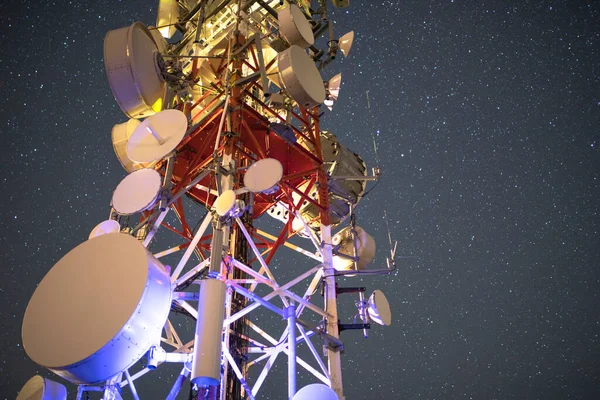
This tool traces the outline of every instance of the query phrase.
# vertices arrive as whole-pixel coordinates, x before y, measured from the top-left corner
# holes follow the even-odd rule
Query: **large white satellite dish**
[[[232,190],[225,190],[222,194],[218,196],[213,205],[216,213],[221,217],[226,215],[234,208],[236,200],[236,193]]]
[[[267,158],[258,161],[249,167],[244,176],[244,185],[246,189],[256,193],[261,193],[270,194],[278,190],[278,184],[283,176],[283,168],[281,164],[278,160],[271,158]]]
[[[162,186],[162,180],[161,176],[156,170],[150,169],[140,169],[126,176],[119,184],[113,193],[112,202],[113,207],[120,215],[129,215],[149,209],[154,205],[160,193]]]
[[[120,225],[116,220],[109,219],[102,222],[95,226],[93,230],[89,233],[89,239],[106,234],[111,233],[116,233],[120,232]]]
[[[296,45],[303,48],[306,48],[314,44],[314,37],[310,23],[306,18],[301,9],[296,4],[289,4],[289,6],[278,13],[278,19],[280,32],[287,42],[292,45]]]
[[[27,382],[22,388],[17,396],[16,400],[67,400],[67,392],[65,386],[36,374],[30,379]]]
[[[127,144],[126,151],[129,158],[134,161],[141,163],[146,163],[160,160],[176,148],[185,135],[188,124],[187,118],[184,113],[178,110],[171,109],[162,111],[144,120],[133,132]]]
[[[100,236],[84,242],[72,250],[59,260],[38,285],[28,305],[23,319],[22,338],[25,351],[33,361],[73,383],[84,384],[103,382],[135,364],[152,346],[160,341],[161,333],[170,309],[172,296],[170,277],[164,266],[134,237],[119,232]]]
[[[143,118],[162,110],[164,97],[166,92],[166,83],[160,70],[160,58],[158,48],[151,34],[143,23],[137,22],[128,27],[110,31],[106,35],[104,42],[104,59],[108,80],[115,98],[123,112],[131,118]]]
[[[370,297],[368,302],[368,306],[367,310],[371,319],[375,322],[381,325],[388,326],[392,323],[391,315],[391,311],[389,303],[387,299],[381,290],[375,290]]]
[[[318,70],[315,64],[305,50],[298,46],[293,45],[279,54],[277,59],[279,79],[290,96],[300,105],[304,107],[312,107],[322,103],[325,99],[326,93],[321,75]]]
[[[339,400],[339,398],[333,389],[326,385],[322,384],[311,384],[304,387],[297,392],[292,398],[292,400]]]
[[[354,37],[354,31],[350,31],[342,36],[343,37],[340,37],[338,45],[344,56],[347,57],[349,56],[349,53],[353,43]]]

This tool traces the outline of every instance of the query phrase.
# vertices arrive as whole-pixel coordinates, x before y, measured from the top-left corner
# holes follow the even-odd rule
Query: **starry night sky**
[[[599,247],[600,199],[600,5],[597,1],[363,1],[352,0],[349,10],[335,10],[336,36],[355,29],[356,39],[349,58],[337,60],[322,73],[326,79],[342,71],[343,88],[333,113],[326,113],[322,125],[335,133],[343,144],[362,155],[370,168],[376,165],[372,139],[375,134],[383,176],[378,186],[357,208],[357,223],[376,238],[379,254],[373,267],[382,267],[388,248],[384,209],[399,252],[398,272],[390,277],[348,278],[341,284],[383,289],[391,303],[394,321],[391,327],[374,326],[366,340],[357,332],[341,333],[346,346],[343,362],[346,399],[363,400],[376,395],[388,399],[600,399]],[[38,282],[59,258],[85,239],[95,224],[108,217],[111,193],[125,174],[113,153],[109,135],[113,125],[126,120],[112,96],[104,70],[102,49],[105,32],[139,21],[154,24],[158,1],[6,2],[0,5],[2,50],[0,57],[0,103],[2,183],[0,318],[0,397],[10,399],[39,368],[28,359],[21,346],[20,329],[25,308]],[[350,298],[341,306],[349,323],[355,309]],[[273,381],[265,387],[268,398],[281,398]],[[371,114],[367,109],[366,91],[371,99]]]

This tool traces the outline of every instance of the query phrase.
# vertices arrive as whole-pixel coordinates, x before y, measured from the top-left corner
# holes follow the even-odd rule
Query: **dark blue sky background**
[[[357,209],[358,223],[374,236],[379,246],[375,268],[381,266],[388,250],[384,208],[400,254],[417,257],[400,259],[396,276],[349,280],[343,284],[383,289],[391,304],[395,319],[391,327],[374,327],[367,341],[356,331],[341,334],[347,349],[343,359],[346,399],[409,399],[600,399],[599,253],[600,191],[600,4],[596,1],[352,1],[351,8],[334,12],[336,35],[354,29],[357,36],[349,58],[332,63],[323,74],[327,79],[340,71],[344,74],[341,95],[333,113],[326,113],[322,126],[336,133],[343,144],[363,156],[371,168],[376,164],[371,135],[375,133],[383,176],[378,186]],[[1,204],[0,234],[2,259],[0,289],[1,340],[0,397],[13,398],[23,383],[38,370],[21,348],[20,329],[25,307],[38,282],[59,258],[86,238],[93,225],[108,217],[110,196],[124,174],[109,142],[111,127],[126,120],[113,98],[104,71],[102,49],[105,32],[139,21],[154,24],[157,2],[100,0],[92,2],[6,2],[0,5],[2,50],[0,57],[0,120]],[[266,398],[283,398],[281,384],[272,381],[265,388]],[[354,310],[351,298],[341,305],[349,320]],[[366,91],[371,99],[371,114],[367,110]]]

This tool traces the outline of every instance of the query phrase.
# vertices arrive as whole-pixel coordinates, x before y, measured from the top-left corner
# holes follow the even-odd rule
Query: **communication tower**
[[[335,283],[338,276],[389,273],[394,267],[394,248],[384,269],[368,268],[375,255],[375,239],[355,224],[354,209],[365,194],[368,182],[379,179],[378,167],[370,174],[362,158],[342,144],[343,138],[321,128],[322,104],[331,110],[340,94],[341,73],[324,82],[321,73],[340,53],[348,57],[355,33],[335,36],[326,1],[216,0],[160,0],[155,28],[139,22],[107,33],[104,43],[104,59],[108,80],[115,98],[128,120],[113,127],[112,142],[117,157],[128,174],[114,189],[109,218],[93,228],[87,240],[70,251],[52,267],[33,294],[24,317],[22,332],[24,349],[33,361],[77,386],[77,400],[99,391],[104,399],[139,398],[137,388],[165,363],[179,363],[180,374],[163,393],[154,393],[153,398],[175,399],[189,380],[191,396],[204,399],[260,399],[262,386],[279,354],[288,356],[288,399],[344,399],[341,359],[344,346],[339,333],[345,329],[361,329],[366,337],[371,321],[384,325],[391,324],[391,312],[385,296],[378,289],[366,300],[363,287],[341,288]],[[17,399],[66,399],[66,387],[37,375],[25,384]],[[341,324],[337,308],[338,294],[357,294],[357,316],[352,324]],[[284,320],[277,337],[268,325],[247,318],[260,306]],[[175,313],[185,314],[196,328],[193,339],[185,340],[171,320]],[[297,365],[314,375],[315,384],[296,389]],[[274,255],[283,248],[290,248],[294,262],[279,267]],[[258,222],[265,218],[281,224],[279,232],[270,232]],[[313,359],[301,359],[295,350],[302,345],[308,348]],[[285,267],[295,278],[283,282],[276,271]],[[333,1],[336,7],[348,7],[348,1]],[[316,40],[324,36],[325,48],[319,49]],[[252,368],[260,371],[250,379]]]

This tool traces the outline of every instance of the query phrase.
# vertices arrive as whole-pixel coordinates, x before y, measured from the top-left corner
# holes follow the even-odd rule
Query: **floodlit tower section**
[[[32,360],[78,386],[77,399],[84,398],[87,392],[103,392],[103,399],[119,399],[124,390],[139,400],[145,379],[164,364],[180,364],[179,375],[163,393],[152,392],[151,398],[175,399],[188,383],[194,396],[204,399],[262,399],[263,385],[279,355],[288,355],[288,399],[344,399],[340,331],[354,329],[368,332],[370,319],[384,326],[392,323],[388,300],[378,290],[366,301],[363,288],[338,288],[336,276],[389,273],[388,269],[369,269],[375,254],[375,240],[355,223],[354,211],[366,191],[368,182],[378,179],[378,172],[371,177],[362,158],[343,145],[343,137],[321,129],[321,112],[339,100],[341,73],[326,80],[322,75],[339,50],[347,57],[354,37],[353,31],[336,40],[325,0],[312,9],[310,1],[186,1],[160,0],[155,28],[140,22],[107,33],[104,44],[104,61],[110,87],[126,121],[115,124],[111,134],[115,154],[128,175],[114,187],[108,219],[94,226],[87,240],[66,254],[46,275],[31,298],[23,323],[23,346]],[[66,399],[64,386],[36,376],[23,387],[23,398]],[[338,294],[357,293],[358,323],[342,324],[338,311]],[[258,308],[280,315],[281,326],[247,317]],[[309,371],[317,383],[296,389],[297,368]],[[285,282],[279,275],[276,255],[285,250],[290,261]],[[187,339],[173,318],[186,318],[195,333]],[[331,37],[325,49],[317,48],[317,39],[326,33]],[[273,232],[274,218],[282,223],[281,229]],[[311,360],[295,351],[302,345]],[[335,2],[335,6],[346,7],[348,2]],[[326,350],[325,358],[319,349],[321,343]]]

